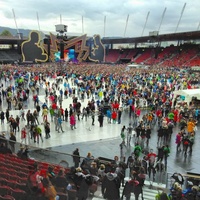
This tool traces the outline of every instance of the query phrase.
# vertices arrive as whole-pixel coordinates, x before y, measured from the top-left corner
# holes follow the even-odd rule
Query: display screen
[[[73,49],[67,49],[69,50],[64,50],[64,59],[63,60],[67,62],[77,62],[76,53],[75,55],[75,50]],[[59,51],[54,54],[55,57],[55,61],[58,62],[62,59],[60,58],[61,56],[61,52]]]

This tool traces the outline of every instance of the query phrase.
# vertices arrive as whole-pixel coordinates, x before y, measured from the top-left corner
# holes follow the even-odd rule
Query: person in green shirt
[[[168,145],[165,145],[163,149],[164,154],[164,158],[165,170],[166,172],[167,166],[167,158],[168,158],[170,153],[170,149]]]
[[[53,121],[54,114],[54,110],[51,105],[49,111],[50,112],[51,120],[52,123]]]
[[[171,199],[165,192],[161,192],[160,194],[160,192],[155,196],[155,200],[170,200]]]
[[[142,150],[141,146],[137,143],[135,147],[134,146],[134,151],[133,151],[136,158],[139,158],[140,154],[141,154]]]

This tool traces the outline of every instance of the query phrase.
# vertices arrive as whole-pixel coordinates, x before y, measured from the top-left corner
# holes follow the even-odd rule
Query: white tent
[[[195,97],[200,100],[200,89],[188,89],[186,90],[178,90],[173,92],[174,96],[173,101],[174,99],[177,95],[180,95],[185,97],[185,100],[183,101],[187,102],[188,106],[190,101],[191,103],[192,97]]]

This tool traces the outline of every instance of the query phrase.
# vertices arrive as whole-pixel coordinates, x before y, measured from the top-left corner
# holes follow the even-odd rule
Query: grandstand
[[[127,60],[138,64],[153,65],[157,65],[166,67],[173,66],[177,67],[181,67],[200,66],[200,56],[199,37],[200,31],[195,31],[193,32],[179,33],[173,34],[169,34],[153,36],[149,36],[134,38],[128,38],[112,39],[106,38],[102,40],[103,43],[108,45],[108,44],[112,47],[117,44],[134,44],[135,48],[126,49],[128,48],[123,49],[123,53],[121,55],[122,49],[114,49],[110,48],[107,52],[106,59],[107,62],[122,63]],[[170,45],[168,46],[163,46],[161,45],[166,42]]]
[[[172,34],[168,34],[153,36],[149,36],[134,38],[103,38],[102,41],[103,44],[110,47],[106,49],[105,62],[108,63],[122,63],[133,62],[138,64],[153,65],[168,67],[170,66],[181,67],[200,66],[200,46],[199,48],[200,31],[194,31],[192,32],[188,32]],[[0,37],[0,63],[12,63],[21,59],[21,44],[24,40],[14,37]],[[114,49],[113,45],[123,44],[125,45],[130,44],[134,45],[134,48],[124,48]],[[163,43],[168,43],[168,46],[164,46]],[[8,48],[1,48],[5,46]]]

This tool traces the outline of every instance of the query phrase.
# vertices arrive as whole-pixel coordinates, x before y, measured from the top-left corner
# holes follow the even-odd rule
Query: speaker
[[[60,44],[60,59],[64,59],[64,43],[62,41]]]
[[[47,46],[47,51],[48,57],[48,61],[50,61],[50,50],[51,40],[48,38],[46,38],[43,40],[44,44],[48,45]]]

